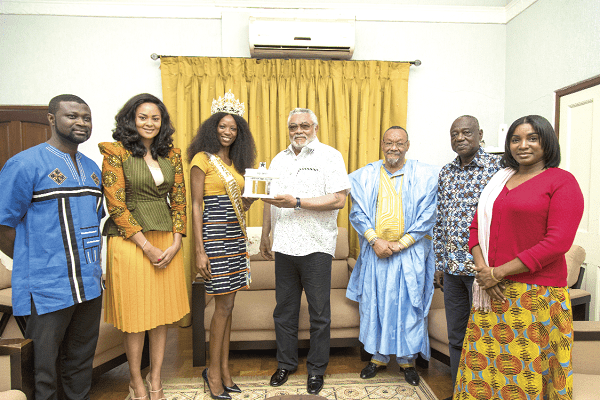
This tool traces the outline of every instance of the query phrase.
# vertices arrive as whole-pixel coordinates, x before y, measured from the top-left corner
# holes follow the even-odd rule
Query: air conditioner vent
[[[299,58],[350,59],[354,51],[355,35],[355,21],[351,19],[340,19],[318,20],[283,18],[250,17],[249,28],[250,51],[253,58]]]

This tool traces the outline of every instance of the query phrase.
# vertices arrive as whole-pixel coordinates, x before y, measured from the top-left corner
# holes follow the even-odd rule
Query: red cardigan
[[[576,180],[572,174],[559,168],[550,168],[511,190],[505,186],[494,203],[490,232],[488,261],[490,267],[500,266],[518,257],[530,271],[505,277],[513,281],[546,286],[563,287],[567,286],[567,270],[565,254],[571,247],[583,213],[584,205],[583,195]],[[478,234],[478,217],[477,212],[470,227],[469,251],[479,243]]]

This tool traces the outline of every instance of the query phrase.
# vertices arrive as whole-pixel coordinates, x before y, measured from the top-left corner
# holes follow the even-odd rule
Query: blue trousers
[[[445,309],[449,343],[450,363],[452,380],[455,384],[463,343],[472,303],[472,287],[474,280],[474,276],[456,275],[449,274],[445,272],[443,282]]]
[[[310,348],[307,357],[307,374],[323,375],[328,365],[330,349],[330,333],[331,315],[330,300],[332,256],[325,253],[314,253],[304,256],[292,256],[275,252],[276,306],[273,315],[275,325],[277,348],[278,367],[294,371],[298,365],[298,324],[302,290],[306,294],[310,319]]]
[[[89,399],[89,392],[92,381],[92,367],[99,331],[99,327],[102,304],[102,295],[94,299],[60,310],[42,315],[38,315],[32,300],[32,314],[27,318],[26,337],[33,340],[34,354],[34,366],[35,400],[57,400],[57,380],[60,373],[64,399],[71,400]]]

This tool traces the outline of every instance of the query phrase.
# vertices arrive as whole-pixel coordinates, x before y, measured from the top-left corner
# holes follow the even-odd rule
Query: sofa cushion
[[[0,260],[0,290],[6,288],[11,287],[11,281],[12,271],[7,269],[5,265]]]
[[[577,373],[573,373],[573,399],[580,400],[597,400],[599,396],[600,390],[600,375],[589,375]]]

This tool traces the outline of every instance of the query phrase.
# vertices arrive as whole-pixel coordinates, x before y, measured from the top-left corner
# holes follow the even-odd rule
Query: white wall
[[[91,105],[94,126],[92,138],[80,149],[99,163],[101,158],[97,149],[97,142],[110,140],[115,114],[128,98],[140,92],[150,92],[162,98],[159,63],[150,59],[150,54],[249,57],[247,37],[247,13],[223,12],[224,29],[221,33],[221,19],[145,18],[119,18],[39,15],[0,15],[0,54],[4,55],[0,67],[0,104],[44,105],[55,95],[62,93],[75,93]],[[441,165],[453,159],[448,140],[450,125],[455,118],[463,114],[473,114],[479,118],[488,144],[495,143],[498,126],[503,121],[504,85],[505,26],[500,24],[437,23],[358,21],[357,26],[355,59],[395,60],[399,61],[419,59],[424,63],[419,67],[411,67],[409,82],[408,130],[411,135],[410,157]]]
[[[505,26],[500,24],[420,23],[380,22],[357,22],[357,39],[354,59],[408,60],[421,59],[422,65],[418,67],[410,67],[407,128],[412,142],[408,157],[435,164],[442,165],[456,157],[450,147],[449,131],[453,120],[462,115],[469,114],[478,117],[487,144],[496,144],[498,127],[504,117],[504,76]]]
[[[160,70],[160,61],[152,61],[150,54],[219,56],[221,51],[221,20],[209,19],[202,20],[184,19],[71,17],[57,16],[0,15],[0,53],[2,57],[0,64],[0,105],[46,105],[53,96],[63,93],[72,93],[80,96],[91,106],[93,125],[92,138],[81,146],[80,150],[100,164],[102,160],[96,144],[102,141],[112,141],[111,130],[114,126],[114,117],[122,105],[135,94],[148,92],[162,98]]]
[[[554,123],[555,90],[560,89],[600,74],[600,0],[539,0],[508,23],[506,31],[506,100],[505,109],[506,121],[508,125],[521,116],[532,114],[542,115]]]

